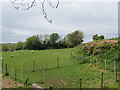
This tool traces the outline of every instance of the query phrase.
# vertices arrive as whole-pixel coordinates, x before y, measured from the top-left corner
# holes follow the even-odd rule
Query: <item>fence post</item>
[[[96,67],[97,65],[97,57],[96,59]]]
[[[9,75],[8,71],[8,67],[6,63],[5,68],[5,76],[8,76]]]
[[[90,66],[93,67],[93,62],[91,58],[90,61]]]
[[[4,75],[4,65],[2,61],[2,72]]]
[[[15,67],[15,73],[14,71],[15,77],[14,75],[14,80],[17,80],[16,75],[17,77],[17,69]]]
[[[73,56],[71,51],[71,58]]]
[[[114,72],[116,72],[116,62],[114,60]]]
[[[6,76],[7,74],[7,64],[6,64],[5,68],[6,66],[5,71],[6,69],[5,74]]]
[[[82,86],[82,79],[80,79],[80,90],[81,90]]]
[[[90,58],[90,63],[91,64],[92,64],[91,61],[92,62]]]
[[[14,70],[12,66],[11,76],[14,80]]]
[[[25,82],[25,84],[28,84],[29,78],[28,80],[28,76]]]
[[[22,82],[22,69],[21,67],[20,75],[20,79]]]
[[[118,71],[117,68],[117,66],[115,72],[116,70],[116,83],[117,81],[118,74],[117,71]]]
[[[59,68],[59,58],[57,56],[57,68]]]
[[[48,69],[47,60],[45,63],[45,71]]]
[[[105,72],[107,69],[107,61],[105,59]]]
[[[52,86],[50,86],[50,90],[52,90]]]
[[[101,74],[101,88],[103,88],[103,71]]]
[[[33,72],[35,72],[35,61],[33,61]]]
[[[12,77],[12,72],[11,74],[12,70],[11,68],[9,71],[9,76]]]

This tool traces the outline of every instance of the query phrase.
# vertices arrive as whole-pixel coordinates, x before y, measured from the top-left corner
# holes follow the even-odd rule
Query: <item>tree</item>
[[[38,35],[35,35],[26,39],[26,48],[29,49],[34,49],[32,50],[36,49],[40,49],[41,44],[39,39]]]
[[[55,6],[53,6],[52,2],[49,0],[42,0],[44,1],[38,0],[10,0],[12,4],[15,9],[19,10],[20,8],[24,10],[28,10],[34,7],[35,6],[36,6],[37,1],[39,5],[40,4],[41,4],[42,10],[42,14],[43,14],[45,19],[51,23],[52,23],[52,19],[48,18],[48,15],[45,9],[45,5],[46,1],[52,8],[58,8],[59,4],[59,0],[57,0],[57,2]]]
[[[42,44],[43,42],[43,35],[39,35],[39,39]]]
[[[83,41],[83,36],[84,38],[83,34],[84,33],[78,30],[75,31],[69,34],[68,33],[66,37],[67,39],[67,43],[71,46],[73,47],[79,45],[77,44],[81,44]]]
[[[24,49],[23,48],[23,42],[19,41],[16,45],[16,50]]]
[[[94,34],[92,38],[94,39],[92,40],[98,40],[98,35],[96,34],[95,35]]]
[[[102,34],[100,37],[101,40],[105,38],[104,37]]]
[[[58,33],[52,33],[50,36],[50,41],[53,46],[56,42],[57,40],[58,42],[59,37]]]
[[[47,44],[49,40],[49,36],[50,35],[46,34],[44,36],[44,42],[43,40],[44,44]]]
[[[2,51],[8,51],[8,45],[6,44],[2,44]]]
[[[94,34],[96,35],[93,35],[92,39],[93,37],[93,40],[100,40],[104,39],[104,36],[102,35],[98,36],[98,34]]]

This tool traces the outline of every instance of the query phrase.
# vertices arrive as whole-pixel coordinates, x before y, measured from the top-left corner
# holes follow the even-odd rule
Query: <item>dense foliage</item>
[[[120,50],[120,41],[116,40],[117,41],[113,40],[112,41],[110,40],[104,40],[102,41],[90,42],[84,45],[78,46],[76,49],[74,57],[77,61],[78,60],[79,63],[91,63],[96,65],[96,63],[98,67],[99,65],[99,67],[104,69],[105,68],[104,64],[105,66],[105,60],[107,63],[107,69],[112,71],[114,70],[113,66],[114,68],[114,61],[116,62],[120,62],[120,58],[119,54]]]
[[[92,39],[93,37],[93,40],[100,40],[104,39],[104,36],[102,35],[99,36],[96,34],[97,35],[93,35]]]
[[[11,51],[24,49],[35,50],[50,49],[59,49],[63,48],[74,47],[82,43],[83,41],[83,32],[77,30],[75,31],[74,32],[67,35],[63,38],[62,39],[58,33],[53,33],[49,35],[48,34],[44,35],[35,35],[27,38],[26,41],[27,42],[23,42],[19,41],[18,43],[14,44],[2,44],[2,50],[0,51]]]
[[[81,32],[77,30],[78,31],[72,32],[74,33],[67,34],[67,37],[66,35],[68,42],[68,44],[72,46],[77,46],[77,45],[82,43],[83,41],[83,32]]]

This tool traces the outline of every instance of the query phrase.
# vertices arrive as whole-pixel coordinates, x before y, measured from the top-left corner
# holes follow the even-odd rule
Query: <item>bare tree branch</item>
[[[28,10],[32,8],[36,5],[37,1],[38,0],[31,0],[33,1],[27,0],[27,2],[26,3],[22,3],[26,0],[19,0],[20,2],[19,4],[18,0],[10,0],[14,8],[18,10],[22,5],[22,9],[24,10]],[[45,19],[51,23],[52,23],[52,19],[48,18],[48,16],[45,9],[45,4],[46,0],[43,0],[41,5],[42,7],[42,14],[43,14]],[[51,1],[49,0],[48,2],[51,7],[54,8],[58,8],[59,4],[59,0],[57,0],[57,3],[54,7]],[[38,1],[41,2],[41,0]]]
[[[58,1],[56,7],[57,9],[59,5],[59,0]]]
[[[10,0],[14,8],[18,10],[20,8],[17,6],[15,6],[15,2],[11,0]],[[16,5],[17,5],[17,4],[16,3]]]
[[[49,0],[48,2],[51,7],[53,8],[57,8],[59,5],[59,0],[57,0],[57,3],[54,7],[51,1]]]
[[[46,0],[44,0],[42,3],[42,8],[43,14],[45,19],[51,23],[52,23],[52,20],[50,18],[49,20],[46,12],[44,6]]]
[[[23,10],[28,10],[33,7],[35,6],[36,2],[36,0],[32,1],[32,2],[29,6],[29,0],[27,2],[27,5],[29,7]]]

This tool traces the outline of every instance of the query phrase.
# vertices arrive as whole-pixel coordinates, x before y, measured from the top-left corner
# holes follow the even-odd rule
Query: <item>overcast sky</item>
[[[33,8],[28,11],[21,10],[17,10],[13,8],[12,4],[8,2],[6,2],[2,4],[2,23],[0,23],[0,28],[2,25],[2,42],[8,42],[8,43],[12,42],[25,41],[26,38],[33,35],[41,35],[55,33],[59,33],[59,35],[65,36],[65,35],[74,31],[75,30],[82,30],[80,31],[84,32],[85,40],[83,41],[87,42],[92,40],[92,35],[96,34],[101,35],[105,35],[105,38],[118,36],[118,3],[116,2],[61,2],[58,8],[56,9],[51,8],[48,4],[45,5],[45,9],[48,15],[48,17],[52,19],[53,23],[50,23],[43,17],[41,7],[38,3],[35,8]]]

